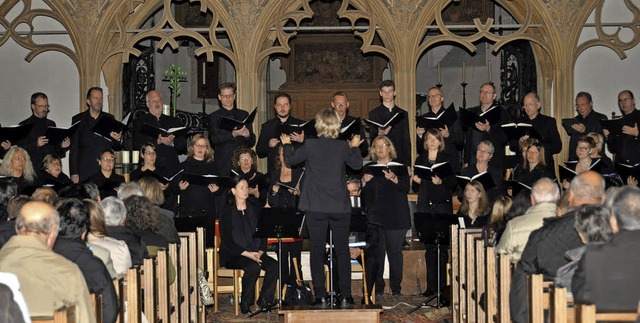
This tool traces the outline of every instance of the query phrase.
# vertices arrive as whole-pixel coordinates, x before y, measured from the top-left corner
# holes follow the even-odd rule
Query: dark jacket
[[[452,213],[452,194],[455,188],[456,184],[455,176],[453,174],[445,178],[440,178],[443,182],[439,185],[434,185],[431,179],[422,179],[420,184],[412,181],[412,187],[414,192],[418,192],[417,208],[419,212],[428,212],[443,213],[445,207],[447,213]],[[428,161],[428,153],[426,152],[416,158],[415,165],[418,165],[430,167],[434,164],[445,162],[452,162],[452,158],[446,151],[438,152],[438,153],[434,162]],[[437,205],[444,205],[441,207]]]
[[[125,180],[123,176],[115,173],[115,170],[113,170],[110,177],[108,178],[103,175],[102,171],[99,171],[89,178],[88,181],[96,184],[100,191],[100,197],[103,199],[110,196],[116,196],[117,192],[113,188],[118,189],[119,185],[125,182]]]
[[[504,168],[505,154],[505,146],[507,142],[507,136],[500,126],[506,122],[506,114],[503,110],[502,106],[498,106],[494,109],[498,109],[502,112],[501,117],[502,120],[490,125],[491,127],[489,131],[483,132],[474,127],[466,130],[466,136],[464,152],[464,162],[470,165],[475,164],[476,160],[476,151],[479,143],[486,140],[491,142],[494,147],[494,152],[491,160],[490,161],[490,165],[502,170]],[[479,115],[482,111],[480,106],[469,108],[469,111]]]
[[[146,247],[145,243],[140,236],[133,232],[129,227],[123,226],[108,226],[107,229],[108,236],[112,237],[116,239],[124,241],[127,245],[130,252],[132,263],[134,265],[143,265],[143,259],[149,257]]]
[[[287,182],[280,180],[280,170],[276,169],[272,170],[269,175],[270,179],[268,195],[267,198],[269,206],[273,207],[277,207],[298,208],[299,196],[294,195],[285,187],[279,187],[277,193],[273,190],[273,186],[279,182],[291,187],[296,187],[299,183],[301,184],[303,180],[304,170],[301,168],[292,168],[291,181]]]
[[[58,237],[52,251],[61,255],[78,266],[84,277],[90,293],[101,292],[103,301],[103,322],[115,322],[118,311],[118,301],[113,283],[110,275],[104,263],[91,252],[84,241],[77,239],[67,239]]]
[[[198,185],[190,183],[186,190],[179,191],[180,199],[179,214],[182,216],[207,216],[214,217],[216,209],[215,204],[215,199],[216,193],[212,193],[207,186]],[[217,174],[212,162],[200,161],[190,157],[180,164],[182,169],[183,167],[185,173],[200,175],[213,174]],[[220,193],[225,189],[221,188],[217,191]]]
[[[551,179],[555,179],[555,177],[551,170],[547,167],[538,165],[532,170],[530,172],[528,167],[523,167],[522,164],[518,164],[513,170],[510,177],[511,180],[520,182],[530,187],[532,187],[535,182],[542,178],[546,177]]]
[[[354,169],[362,168],[362,160],[358,147],[350,148],[348,142],[342,140],[320,137],[313,139],[306,139],[303,145],[296,149],[291,145],[284,145],[284,153],[285,161],[290,164],[296,164],[304,162],[306,179],[301,186],[299,209],[305,211],[329,213],[350,213],[351,208],[346,183],[346,165]]]
[[[55,190],[56,190],[60,187],[72,183],[69,177],[65,174],[61,172],[58,176],[59,177],[55,177],[51,174],[45,171],[41,171],[39,177],[40,182],[44,185],[53,185]]]
[[[640,242],[640,230],[630,231],[623,230],[614,235],[611,241],[603,244],[587,246],[587,250],[580,260],[572,281],[572,289],[575,302],[595,304],[598,310],[611,311],[637,311],[640,295],[640,277],[637,270],[640,265],[640,253],[638,249]]]
[[[407,195],[409,186],[409,176],[398,176],[398,183],[396,184],[382,176],[374,176],[362,189],[362,196],[367,207],[369,218],[369,222],[373,224],[381,225],[386,229],[407,229],[411,227],[411,221]]]
[[[238,211],[235,205],[227,205],[222,209],[219,221],[220,235],[220,262],[223,266],[238,257],[242,257],[241,253],[245,251],[256,252],[262,250],[266,252],[266,239],[253,238],[253,234],[257,225],[258,216],[259,210],[248,201],[246,210],[244,212]]]
[[[278,157],[278,145],[273,148],[269,147],[269,141],[273,138],[279,139],[279,126],[283,123],[278,116],[262,124],[256,147],[256,153],[259,158],[267,158],[267,165],[269,170],[275,169],[275,163]],[[291,124],[296,125],[304,123],[302,120],[289,116],[283,124]],[[298,147],[299,143],[293,143],[294,147]],[[295,164],[290,166],[296,166]]]
[[[62,158],[64,158],[68,149],[63,149],[60,144],[56,146],[50,144],[46,144],[40,147],[37,146],[38,137],[45,135],[48,127],[56,127],[56,123],[53,121],[46,118],[40,118],[32,114],[30,117],[20,122],[19,125],[28,124],[34,124],[30,132],[24,140],[18,142],[17,144],[25,149],[28,153],[31,159],[34,169],[37,173],[42,169],[44,157],[48,154],[54,154]]]
[[[608,118],[604,115],[593,110],[585,117],[578,115],[574,117],[576,123],[580,123],[584,125],[586,129],[581,133],[577,131],[572,128],[568,129],[565,129],[570,137],[569,146],[569,160],[577,159],[575,148],[577,147],[577,142],[579,138],[593,132],[603,135],[603,129],[600,120],[605,120]],[[604,155],[604,144],[600,153]]]
[[[79,175],[81,183],[100,170],[97,160],[102,152],[108,149],[117,150],[121,150],[122,146],[121,142],[111,139],[106,139],[99,135],[95,134],[92,130],[96,123],[102,118],[115,118],[110,114],[105,112],[101,112],[96,120],[91,117],[89,109],[72,117],[72,124],[81,120],[81,122],[74,136],[71,140],[71,146],[69,163],[70,175]]]
[[[155,150],[157,154],[156,166],[164,168],[170,173],[176,173],[179,169],[179,154],[187,152],[187,147],[185,135],[176,136],[173,141],[173,146],[169,146],[157,143],[157,137],[154,137],[143,131],[144,124],[148,124],[155,127],[165,129],[180,127],[184,126],[178,118],[170,116],[161,115],[159,119],[150,113],[146,113],[141,115],[135,119],[134,125],[133,142],[133,148],[139,150],[143,144],[149,142],[155,145]]]
[[[640,162],[640,137],[636,137],[629,135],[622,134],[619,136],[610,135],[607,139],[608,145],[610,152],[616,155],[615,160],[616,163],[623,163],[633,165]],[[637,123],[640,124],[640,110],[635,110],[629,114],[623,115],[621,119],[623,124],[632,127]]]
[[[235,169],[234,172],[237,172],[230,175],[234,176],[238,176],[235,174],[238,174],[247,180],[250,188],[258,188],[259,193],[259,197],[256,198],[254,195],[249,194],[249,199],[252,203],[258,207],[262,208],[266,205],[267,197],[268,193],[270,189],[269,182],[264,174],[256,171],[250,171],[247,173],[243,173],[241,169]]]
[[[555,118],[540,114],[538,114],[535,119],[532,120],[526,115],[516,120],[515,123],[528,123],[532,125],[542,138],[540,141],[544,147],[545,153],[545,162],[549,170],[555,171],[555,166],[553,158],[553,155],[558,154],[562,149],[562,144]],[[517,152],[521,151],[518,143],[520,138],[510,138],[510,150]],[[517,155],[521,162],[521,155],[517,154]]]
[[[359,128],[359,134],[361,139],[365,141],[359,146],[360,154],[361,152],[361,157],[365,158],[369,153],[369,146],[366,135],[365,128],[362,126],[361,121],[355,121],[360,123]],[[341,122],[341,129],[347,126],[352,122],[357,119],[357,118],[347,114]]]
[[[464,138],[459,120],[457,120],[450,126],[448,126],[449,136],[450,137],[444,138],[445,147],[445,151],[451,156],[455,157],[452,165],[454,173],[460,172],[461,167],[458,156],[458,147],[463,145],[464,141]],[[416,149],[418,154],[422,154],[425,152],[424,147],[424,143],[426,139],[426,135],[423,135],[422,138],[416,136]],[[420,117],[435,117],[438,115],[429,109],[430,110]],[[442,113],[439,111],[444,111],[445,107],[443,106],[437,113]]]
[[[147,247],[153,247],[168,248],[168,243],[166,239],[162,236],[150,230],[150,229],[146,230],[142,230],[135,228],[130,229],[136,234],[141,237],[142,240]]]
[[[391,111],[385,106],[381,105],[370,111],[368,119],[375,122],[382,124],[386,123],[395,113],[401,113],[397,118],[401,118],[391,129],[387,135],[395,147],[397,154],[397,161],[405,165],[409,165],[411,162],[411,146],[409,134],[409,128],[408,115],[406,111],[395,105]],[[379,130],[377,126],[370,126],[370,139],[373,141],[378,135]]]
[[[235,149],[239,147],[245,147],[250,148],[254,146],[256,142],[256,137],[253,132],[253,128],[250,124],[247,128],[250,134],[249,137],[238,136],[234,138],[230,131],[225,130],[218,128],[218,124],[221,117],[227,117],[236,120],[241,121],[248,117],[249,112],[235,108],[228,110],[222,107],[208,115],[208,121],[209,139],[214,149],[215,153],[214,165],[220,174],[226,174],[230,172],[232,168],[231,162]]]
[[[566,251],[579,247],[582,243],[576,231],[573,226],[574,222],[575,211],[570,211],[561,217],[545,218],[543,227],[532,232],[530,235],[520,260],[517,264],[513,276],[510,291],[510,308],[512,319],[516,322],[526,322],[528,316],[527,287],[527,275],[534,274],[543,274],[546,280],[551,280],[556,276],[558,269],[569,262],[565,257]]]
[[[15,226],[15,220],[7,221],[6,219],[2,219],[1,221],[0,219],[0,250],[4,244],[8,242],[10,238],[16,235]]]

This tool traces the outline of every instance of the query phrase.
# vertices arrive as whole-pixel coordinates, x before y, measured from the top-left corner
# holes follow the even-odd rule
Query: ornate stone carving
[[[575,9],[580,7],[584,4],[585,0],[544,0],[545,5],[548,9],[551,16],[553,16],[553,20],[561,33],[563,33],[569,29],[576,24],[576,19],[579,12],[580,11]]]

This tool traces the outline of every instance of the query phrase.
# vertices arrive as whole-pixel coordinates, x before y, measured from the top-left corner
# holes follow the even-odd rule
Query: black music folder
[[[112,141],[113,139],[110,134],[112,132],[120,133],[124,131],[128,126],[129,119],[132,113],[129,113],[121,122],[113,118],[107,117],[102,117],[94,126],[92,130],[94,133],[108,140]]]
[[[315,127],[315,119],[313,119],[308,121],[301,124],[280,124],[278,127],[278,133],[281,134],[291,135],[294,133],[301,134],[304,130],[305,138],[311,136],[315,136],[317,133]]]
[[[505,186],[512,189],[512,197],[516,197],[518,194],[524,190],[528,190],[531,191],[531,187],[521,182],[517,181],[510,180],[505,182]]]
[[[219,176],[211,174],[197,175],[199,174],[184,173],[183,171],[182,176],[182,180],[187,182],[191,185],[207,186],[210,184],[214,184],[222,188],[223,187],[227,188],[232,186],[230,177]]]
[[[61,127],[48,127],[45,133],[46,138],[49,140],[49,144],[56,146],[60,145],[66,138],[72,138],[77,130],[81,121],[79,121],[67,128]]]
[[[572,125],[580,123],[576,118],[563,118],[561,121],[561,123],[567,134],[570,134],[573,130]]]
[[[459,112],[461,126],[465,128],[475,128],[475,123],[479,122],[483,123],[488,121],[491,125],[500,122],[501,118],[501,109],[498,105],[494,105],[489,108],[485,111],[479,114],[477,114],[467,109],[460,109]]]
[[[609,136],[618,136],[622,135],[622,128],[626,125],[623,121],[622,118],[615,118],[617,119],[604,120],[600,120],[603,129],[605,129],[609,131]]]
[[[183,168],[176,173],[170,177],[166,177],[159,174],[153,171],[148,170],[144,171],[141,173],[139,178],[150,177],[156,178],[161,184],[165,185],[172,181],[174,179],[185,170]]]
[[[145,123],[142,127],[141,131],[150,136],[156,138],[160,135],[166,137],[172,134],[176,136],[180,136],[184,135],[188,132],[189,128],[183,126],[181,127],[176,127],[167,129],[161,128]]]
[[[376,126],[383,129],[388,127],[389,126],[393,126],[399,122],[402,118],[400,114],[401,113],[396,112],[390,119],[383,123],[382,124],[368,119],[364,119],[366,123],[367,123],[373,126]]]
[[[384,177],[383,171],[391,171],[397,176],[408,176],[408,171],[407,166],[400,163],[395,162],[391,162],[387,164],[376,164],[370,163],[364,166],[363,173],[372,175],[373,176],[380,176]]]
[[[444,110],[434,117],[416,117],[416,123],[417,127],[425,129],[433,129],[431,128],[440,129],[446,127],[444,126],[450,127],[457,120],[458,116],[456,112],[453,103],[449,107]]]
[[[421,241],[428,244],[439,244],[448,245],[450,241],[450,226],[457,223],[457,217],[455,214],[441,213],[415,212],[414,215],[414,222],[416,230]]]
[[[636,180],[640,179],[640,163],[634,164],[636,165],[632,165],[621,163],[617,163],[615,166],[617,172],[621,179],[622,179],[623,183],[627,183],[627,178],[630,176],[636,179]]]
[[[18,141],[27,137],[29,133],[34,125],[33,123],[27,123],[29,124],[6,126],[8,127],[0,127],[0,142],[10,141],[13,146]]]
[[[442,179],[448,176],[453,174],[453,170],[450,163],[448,162],[437,163],[430,167],[419,165],[414,165],[414,174],[422,179],[426,179],[430,180],[432,177],[436,176]]]
[[[460,175],[456,175],[457,180],[460,187],[464,190],[465,186],[471,181],[475,180],[481,183],[486,191],[496,186],[490,174],[486,171],[470,177]]]
[[[359,135],[360,133],[360,126],[361,128],[360,118],[356,118],[350,123],[346,126],[340,129],[340,133],[338,139],[343,140],[351,140],[355,135]],[[360,138],[363,139],[367,139],[365,138]]]
[[[218,128],[223,130],[230,131],[238,130],[245,126],[248,128],[251,126],[256,116],[257,111],[257,107],[243,120],[236,120],[230,117],[222,116],[218,121]]]
[[[563,180],[567,180],[569,183],[578,174],[575,170],[576,165],[579,161],[568,161],[563,165],[559,165],[559,181],[561,184]],[[600,172],[601,163],[600,165],[600,159],[596,159],[596,161],[592,163],[588,170],[593,170],[597,172]]]
[[[542,138],[540,134],[536,131],[532,124],[526,123],[508,123],[501,126],[501,127],[506,134],[508,138],[518,139],[526,135],[530,136],[529,137],[541,140]]]

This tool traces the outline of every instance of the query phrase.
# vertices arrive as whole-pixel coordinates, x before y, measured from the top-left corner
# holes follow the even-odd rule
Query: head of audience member
[[[617,233],[621,231],[633,231],[640,230],[640,188],[633,186],[624,186],[619,189],[619,191],[614,194],[613,201],[610,203],[613,205],[611,209],[613,215],[610,219],[611,228],[614,233]]]
[[[157,159],[157,154],[155,149],[155,145],[152,143],[148,142],[148,143],[143,144],[140,149],[140,154],[142,157],[141,162],[142,160],[142,166],[144,169],[155,168],[156,161]]]
[[[596,144],[592,137],[586,135],[579,138],[578,137],[576,149],[576,154],[579,160],[582,160],[591,159],[591,155],[594,151],[595,146]]]
[[[57,193],[52,188],[48,187],[40,187],[35,190],[31,196],[32,199],[36,201],[40,201],[48,203],[53,205],[56,201],[57,201],[58,197]]]
[[[527,148],[526,162],[530,170],[532,170],[539,166],[543,167],[546,166],[545,160],[545,156],[544,147],[541,143],[534,143]]]
[[[143,190],[144,194],[153,204],[157,206],[161,206],[165,202],[164,193],[161,183],[157,179],[153,177],[142,177],[138,182]]]
[[[440,112],[439,111],[442,107],[444,100],[443,91],[439,88],[434,86],[434,87],[429,88],[427,94],[428,103],[430,107],[432,112],[436,113]]]
[[[478,144],[476,152],[476,159],[478,164],[484,165],[488,165],[488,164],[492,157],[495,150],[494,146],[491,142],[487,140],[483,140]]]
[[[505,225],[506,221],[505,217],[512,205],[512,199],[505,195],[500,195],[502,196],[497,197],[493,204],[491,213],[489,221],[489,225],[500,226]]]
[[[494,84],[490,82],[485,82],[487,83],[483,83],[480,87],[480,103],[482,108],[485,109],[491,107],[496,98],[497,94],[496,93],[496,89]]]
[[[515,218],[524,214],[531,206],[531,191],[527,189],[523,189],[525,190],[520,191],[517,195],[513,197],[513,201],[509,210],[505,216],[505,219],[507,222]]]
[[[529,92],[524,96],[523,103],[524,112],[528,117],[531,120],[535,119],[538,115],[541,108],[540,98],[537,93]]]
[[[576,209],[574,220],[574,226],[584,244],[592,242],[605,242],[610,240],[613,235],[613,232],[610,224],[611,212],[607,207],[600,205],[582,205]]]
[[[154,90],[147,92],[146,99],[146,105],[148,109],[150,114],[159,119],[162,114],[163,106],[163,100],[162,96],[159,91],[155,90]]]
[[[0,181],[0,208],[6,208],[8,204],[9,201],[17,195],[17,185],[15,182],[11,181]],[[0,216],[1,219],[4,216]]]
[[[33,200],[32,199],[32,198],[28,196],[24,195],[19,195],[9,201],[7,207],[8,220],[10,221],[16,219],[19,215],[23,206],[27,203]]]
[[[46,118],[49,112],[50,105],[49,104],[47,95],[41,92],[37,92],[31,95],[31,108],[33,115],[41,119]]]
[[[600,156],[600,152],[604,143],[604,137],[600,134],[592,132],[587,135],[590,137],[594,140],[595,145],[591,156],[595,158],[598,158],[602,156]]]
[[[60,219],[58,213],[53,206],[43,202],[37,201],[30,201],[22,206],[16,220],[15,228],[18,235],[25,235],[35,237],[47,246],[50,250],[54,245],[58,235],[60,223]]]
[[[125,220],[126,226],[134,230],[147,231],[151,231],[155,232],[159,227],[159,219],[153,204],[145,196],[137,196],[130,196],[123,200],[127,211],[127,216]]]
[[[120,185],[117,192],[117,196],[119,199],[124,201],[127,198],[131,196],[144,196],[144,192],[142,188],[139,183],[135,182],[131,182],[127,183],[124,183]]]
[[[115,165],[116,159],[114,150],[108,149],[101,152],[100,156],[97,161],[100,167],[101,171],[106,178],[110,177],[113,171]]]
[[[108,226],[124,226],[127,212],[124,202],[120,199],[116,197],[110,196],[101,201],[101,206],[104,213],[105,224]]]
[[[440,152],[444,151],[445,145],[444,139],[441,132],[438,129],[432,128],[426,130],[425,133],[424,147],[425,151],[430,152]]]
[[[284,92],[279,92],[274,96],[273,103],[274,109],[278,118],[279,118],[283,121],[289,117],[291,110],[291,96]]]
[[[586,92],[580,92],[576,95],[575,104],[576,110],[579,115],[583,117],[583,118],[588,116],[591,111],[593,110],[593,106],[592,97],[590,93]]]
[[[622,90],[618,95],[618,105],[623,115],[626,115],[631,113],[636,110],[635,109],[635,101],[633,93],[629,90]]]
[[[571,210],[571,204],[570,206],[569,196],[570,198],[569,190],[565,190],[560,196],[557,202],[556,203],[557,209],[557,213],[556,211],[558,217],[562,216]]]
[[[558,186],[556,182],[548,178],[542,178],[536,181],[532,187],[531,194],[531,204],[534,205],[544,203],[551,203],[555,204],[560,196],[560,191]]]
[[[242,173],[247,174],[251,172],[255,172],[257,169],[256,161],[257,159],[257,155],[253,149],[241,146],[237,148],[234,152],[232,159],[232,163],[234,170],[238,171],[242,171]]]
[[[346,93],[341,91],[339,91],[333,94],[333,98],[331,104],[332,108],[336,111],[340,120],[344,119],[348,113],[348,109],[350,104]]]
[[[102,88],[98,87],[91,87],[87,92],[86,99],[86,103],[92,113],[97,114],[102,111],[103,105],[103,92]]]
[[[90,227],[89,232],[97,237],[103,237],[107,235],[107,230],[105,220],[105,216],[102,208],[98,202],[86,199],[82,201],[85,206],[89,212],[90,220]]]
[[[396,93],[395,85],[394,81],[390,80],[385,80],[380,83],[379,88],[379,94],[381,98],[382,102],[385,106],[394,104]]]
[[[326,108],[316,113],[315,120],[315,128],[317,132],[318,137],[322,137],[326,138],[333,139],[337,138],[340,133],[340,128],[341,124],[340,120],[336,111],[330,108]]]
[[[60,223],[59,238],[72,239],[79,239],[84,240],[86,233],[90,227],[90,216],[88,210],[81,200],[73,198],[66,198],[58,201],[55,206],[60,216]]]
[[[209,140],[202,134],[198,133],[193,136],[189,142],[188,151],[188,156],[196,160],[201,161],[211,162],[213,159],[213,150],[211,146]]]
[[[397,153],[395,148],[393,144],[389,138],[383,135],[380,135],[374,139],[371,146],[370,155],[372,162],[381,163],[387,163],[397,158]]]
[[[355,176],[351,176],[347,181],[347,187],[349,194],[349,196],[353,196],[358,197],[361,195],[361,180]]]
[[[90,199],[95,201],[99,203],[101,198],[100,197],[100,192],[98,187],[96,183],[90,182],[86,182],[82,184],[83,188],[88,195]]]
[[[476,216],[486,214],[489,208],[489,204],[488,197],[484,188],[482,184],[479,181],[473,180],[466,184],[464,191],[462,202],[460,208],[463,214],[472,215],[469,213],[474,210],[476,211],[472,214]]]
[[[572,208],[585,204],[602,204],[605,196],[605,182],[602,176],[598,173],[594,171],[586,171],[574,177],[574,178],[571,182],[569,193],[569,203]]]
[[[10,177],[18,178],[23,177],[29,185],[34,182],[37,177],[29,155],[26,150],[18,146],[12,146],[6,153],[2,163],[0,166],[0,175]]]
[[[43,159],[43,170],[48,173],[55,178],[56,178],[62,173],[61,158],[58,156],[54,154],[47,154]]]
[[[220,102],[222,107],[227,110],[232,110],[234,107],[234,103],[236,99],[236,87],[235,83],[230,82],[226,82],[218,85],[218,99]]]

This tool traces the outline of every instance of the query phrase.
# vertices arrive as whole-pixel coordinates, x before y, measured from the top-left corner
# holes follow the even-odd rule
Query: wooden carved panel
[[[443,20],[447,24],[473,24],[473,18],[479,18],[481,22],[485,22],[487,18],[494,18],[494,5],[492,0],[461,0],[457,2],[451,2],[442,13]]]

